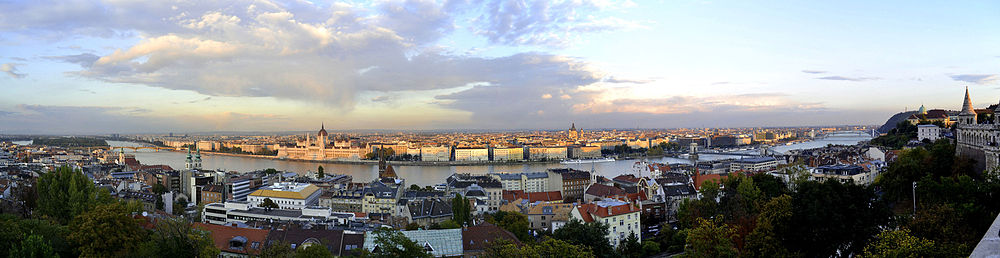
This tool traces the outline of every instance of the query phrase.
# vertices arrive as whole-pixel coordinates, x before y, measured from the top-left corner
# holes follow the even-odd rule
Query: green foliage
[[[471,205],[468,200],[460,194],[456,194],[456,196],[451,200],[453,214],[453,218],[454,222],[457,222],[460,226],[464,224],[469,224],[472,220],[471,209]]]
[[[851,183],[843,184],[836,180],[827,180],[822,182],[810,181],[800,185],[798,191],[792,195],[792,215],[787,228],[775,233],[785,238],[785,246],[810,257],[857,254],[867,241],[879,232],[879,227],[888,223],[891,213],[884,201],[879,201],[871,186],[862,186]]]
[[[627,237],[620,242],[616,250],[618,254],[622,257],[626,257],[639,258],[644,256],[644,252],[643,247],[638,238],[634,233],[630,233]]]
[[[450,229],[461,228],[462,226],[455,221],[453,220],[447,220],[440,223],[436,223],[431,225],[428,229]]]
[[[687,235],[685,251],[685,256],[692,257],[736,257],[738,252],[735,240],[736,236],[736,229],[724,223],[722,219],[708,220],[699,217],[697,226],[689,231]]]
[[[44,174],[39,177],[37,189],[38,193],[38,214],[43,217],[51,219],[65,225],[78,215],[88,211],[98,204],[103,204],[108,199],[102,198],[101,202],[98,202],[98,191],[88,177],[78,170],[74,170],[67,166],[63,166]]]
[[[768,201],[761,209],[756,226],[747,238],[746,245],[741,255],[745,257],[797,257],[793,253],[783,246],[784,241],[783,236],[776,233],[785,230],[793,214],[792,209],[792,197],[787,195],[782,195]]]
[[[496,213],[490,214],[486,217],[486,221],[504,229],[512,233],[521,241],[526,242],[530,242],[534,240],[529,231],[529,222],[526,216],[522,214],[514,212],[497,211]]]
[[[77,245],[81,256],[100,257],[121,257],[136,253],[146,238],[147,232],[139,225],[139,221],[131,216],[127,206],[121,202],[99,206],[74,218],[70,227],[69,240]]]
[[[912,139],[917,137],[917,127],[908,121],[904,120],[897,123],[896,128],[895,128],[885,135],[877,137],[871,140],[871,144],[881,146],[892,149],[900,149],[908,143]]]
[[[280,206],[272,200],[269,198],[265,198],[262,203],[258,205],[259,207],[267,209],[276,209],[280,208]]]
[[[484,252],[483,257],[495,258],[518,257],[533,257],[556,258],[568,257],[577,258],[584,258],[595,257],[588,246],[574,245],[565,241],[549,238],[544,239],[546,240],[533,245],[519,245],[505,239],[497,239],[491,242]]]
[[[277,242],[279,243],[274,243],[267,246],[261,250],[261,257],[280,258],[290,258],[295,254],[295,250],[292,249],[289,243],[285,242]]]
[[[678,253],[683,251],[685,245],[687,230],[678,230],[673,228],[670,224],[665,223],[661,226],[661,230],[654,240],[659,244],[660,250],[669,253]]]
[[[67,228],[48,220],[28,219],[20,219],[9,214],[0,214],[0,246],[0,257],[19,257],[17,256],[12,256],[7,252],[13,252],[20,248],[20,244],[28,239],[27,237],[34,235],[39,237],[44,240],[46,245],[52,248],[57,255],[68,257],[74,256],[72,248],[65,238],[68,233]]]
[[[652,241],[643,241],[641,245],[643,255],[641,256],[643,257],[647,257],[655,255],[660,253],[660,244],[656,242]]]
[[[715,201],[719,197],[720,189],[719,184],[713,181],[704,181],[701,186],[700,192],[702,195],[702,199],[709,199]]]
[[[952,253],[950,255],[938,249],[933,241],[913,236],[909,234],[909,230],[889,230],[879,233],[873,242],[869,243],[864,249],[863,254],[859,257],[932,257],[963,256]]]
[[[577,245],[589,246],[597,257],[614,257],[616,254],[607,237],[609,230],[608,225],[599,222],[585,223],[576,219],[572,219],[553,233],[553,238],[565,241],[572,244]]]
[[[263,173],[270,175],[276,174],[280,172],[273,168],[268,168],[262,171],[265,172]]]
[[[164,219],[157,222],[153,231],[142,247],[139,253],[146,257],[201,257],[206,258],[219,256],[220,250],[215,247],[214,241],[211,236],[211,232],[193,228],[191,223],[184,219],[179,218],[175,219]]]
[[[325,176],[325,174],[323,166],[319,165],[317,171],[317,177],[320,178],[324,178]]]
[[[335,257],[326,246],[322,244],[314,244],[304,248],[299,248],[295,253],[294,258],[325,258],[329,257],[330,258]]]
[[[60,257],[55,252],[52,247],[48,245],[47,241],[41,236],[32,234],[20,243],[19,247],[11,250],[10,257],[38,258]]]
[[[418,230],[420,227],[420,225],[416,223],[410,223],[406,225],[405,230],[409,231],[412,230]]]
[[[381,228],[370,233],[371,234],[375,234],[374,243],[377,248],[369,254],[371,257],[386,258],[411,257],[431,257],[431,255],[424,250],[424,248],[408,238],[399,231]]]

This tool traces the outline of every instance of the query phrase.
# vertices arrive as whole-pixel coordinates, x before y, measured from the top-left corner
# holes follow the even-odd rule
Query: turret
[[[968,86],[966,89],[964,102],[961,111],[958,116],[959,118],[958,120],[959,124],[977,124],[977,115],[975,111],[972,106],[971,99],[968,90]]]

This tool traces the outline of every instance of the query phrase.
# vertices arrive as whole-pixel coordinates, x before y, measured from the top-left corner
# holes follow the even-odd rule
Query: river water
[[[497,172],[530,172],[543,171],[550,168],[571,168],[589,171],[593,169],[597,174],[610,178],[623,174],[636,173],[633,166],[638,160],[618,160],[620,161],[588,164],[532,163],[505,165],[441,166],[419,166],[393,165],[395,172],[409,184],[417,184],[422,186],[443,183],[446,178],[454,173],[472,173],[477,174]],[[322,164],[326,173],[332,173],[350,175],[355,182],[366,182],[377,178],[377,165],[355,164],[342,164],[268,159],[202,154],[202,166],[206,169],[221,169],[227,171],[245,172],[270,168],[302,174],[315,170]],[[812,141],[772,147],[773,151],[782,152],[794,149],[805,149],[822,147],[829,144],[842,145],[852,145],[872,137],[855,134],[834,134],[827,137]],[[186,153],[180,152],[144,150],[135,151],[126,149],[126,153],[134,154],[141,163],[149,165],[164,164],[177,169],[184,168]],[[687,159],[664,157],[648,159],[647,162],[672,163],[690,163]],[[117,147],[128,147],[145,146],[141,143],[118,141],[108,141],[109,145]],[[739,156],[702,154],[699,160],[714,160],[734,158]],[[22,141],[17,144],[30,144],[30,141]]]

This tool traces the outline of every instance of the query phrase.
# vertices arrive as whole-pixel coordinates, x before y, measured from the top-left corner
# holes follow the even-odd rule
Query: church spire
[[[976,113],[973,108],[972,106],[971,99],[969,94],[968,87],[966,87],[965,97],[962,109],[960,115],[967,114],[975,115]]]

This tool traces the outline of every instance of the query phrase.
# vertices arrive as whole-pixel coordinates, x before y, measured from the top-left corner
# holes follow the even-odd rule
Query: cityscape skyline
[[[186,132],[307,131],[324,121],[329,130],[559,130],[573,121],[585,128],[705,128],[808,126],[880,124],[893,114],[921,106],[957,110],[963,87],[969,87],[977,109],[1000,101],[1000,36],[990,32],[1000,25],[995,13],[1000,3],[985,1],[960,4],[895,2],[788,3],[779,7],[737,2],[560,1],[531,3],[498,1],[275,2],[271,1],[174,3],[72,2],[23,1],[0,4],[0,89],[0,134],[74,134]]]

